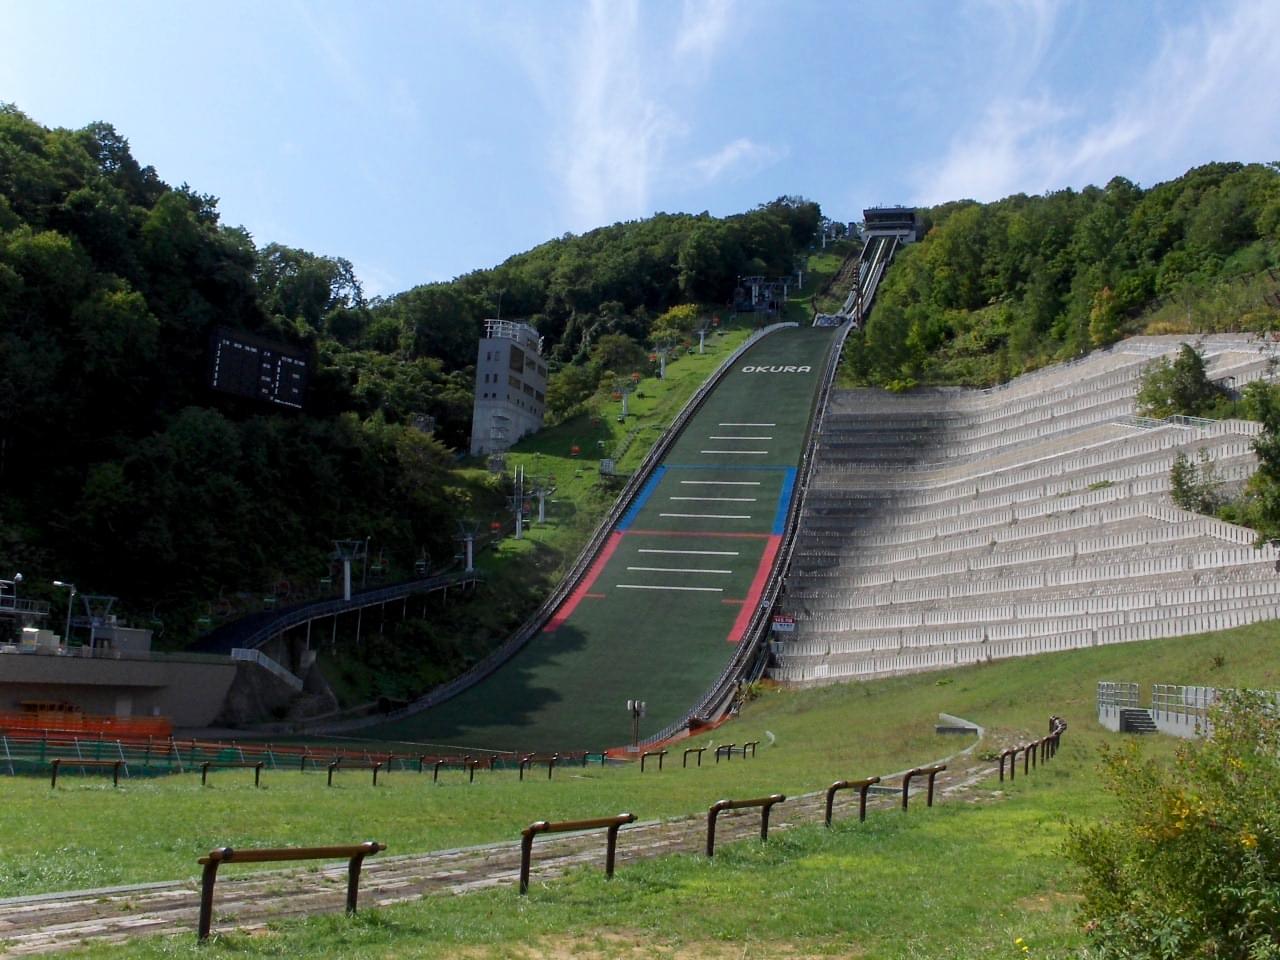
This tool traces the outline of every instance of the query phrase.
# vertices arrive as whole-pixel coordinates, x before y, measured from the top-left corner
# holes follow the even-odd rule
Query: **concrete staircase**
[[[1142,708],[1122,708],[1120,712],[1120,731],[1129,733],[1142,734],[1157,733],[1158,729],[1149,710]]]

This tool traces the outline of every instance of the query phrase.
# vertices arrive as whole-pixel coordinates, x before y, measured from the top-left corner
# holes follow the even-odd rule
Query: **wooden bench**
[[[355,913],[360,872],[364,857],[386,849],[386,844],[370,841],[355,845],[302,848],[267,848],[239,850],[228,847],[214,849],[207,856],[199,858],[198,863],[203,866],[201,896],[197,935],[200,942],[209,938],[212,916],[213,894],[219,865],[232,862],[247,863],[280,862],[304,860],[348,858],[348,880],[346,910],[348,914]]]

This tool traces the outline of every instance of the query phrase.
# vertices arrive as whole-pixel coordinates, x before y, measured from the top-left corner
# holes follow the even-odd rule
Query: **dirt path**
[[[187,932],[194,938],[200,887],[195,880],[25,897],[0,901],[0,957],[16,957],[67,949],[90,940],[115,943],[151,934]],[[372,857],[365,862],[360,885],[360,907],[364,909],[445,893],[459,893],[496,886],[510,886],[513,898],[519,874],[520,848],[518,841],[413,855]],[[343,910],[345,902],[346,863],[319,868],[239,874],[225,866],[217,883],[214,905],[214,932],[251,929],[278,918]],[[698,814],[676,819],[635,823],[620,830],[617,853],[618,869],[625,869],[626,863],[676,852],[701,853],[705,847],[706,815]],[[604,856],[603,830],[589,833],[544,835],[535,841],[531,883],[543,883],[582,863],[602,868]],[[992,749],[990,738],[944,760],[949,768],[936,779],[936,800],[979,799],[975,786],[996,774],[994,765],[975,756],[979,745]],[[793,797],[772,810],[770,832],[822,821],[826,791]],[[721,813],[717,828],[717,846],[759,835],[759,810],[749,809]],[[902,771],[882,778],[895,791],[869,796],[869,810],[900,805]],[[924,777],[912,781],[911,815],[925,815]],[[846,791],[837,797],[836,820],[856,815],[856,801]]]

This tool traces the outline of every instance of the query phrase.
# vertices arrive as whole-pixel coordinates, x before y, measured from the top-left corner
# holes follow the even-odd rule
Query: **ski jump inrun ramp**
[[[589,565],[541,630],[495,672],[448,700],[416,714],[353,733],[357,736],[503,750],[600,750],[630,743],[632,731],[626,700],[639,699],[648,704],[639,732],[643,740],[679,720],[720,677],[760,602],[783,535],[812,418],[838,330],[785,327],[759,339],[734,362],[702,402],[627,506]]]

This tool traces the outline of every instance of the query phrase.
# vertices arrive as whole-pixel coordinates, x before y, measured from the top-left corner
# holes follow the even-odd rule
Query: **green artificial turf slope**
[[[566,620],[553,631],[541,633],[491,677],[440,706],[408,719],[368,729],[368,737],[499,750],[595,750],[629,743],[632,724],[624,702],[640,698],[648,704],[640,735],[651,735],[677,719],[710,687],[732,654],[736,623],[750,599],[769,538],[775,531],[787,472],[798,464],[832,338],[831,329],[785,329],[765,337],[737,362],[682,432],[643,497],[645,503],[624,520],[625,530]]]

